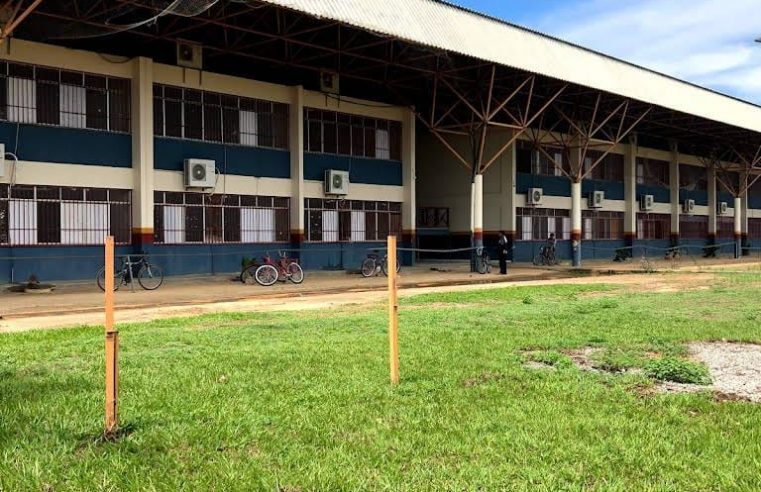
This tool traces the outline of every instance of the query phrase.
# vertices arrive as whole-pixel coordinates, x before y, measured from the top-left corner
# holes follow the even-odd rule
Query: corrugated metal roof
[[[617,94],[641,101],[761,133],[761,107],[581,47],[436,0],[265,0],[266,2],[412,42],[543,75],[584,86]]]

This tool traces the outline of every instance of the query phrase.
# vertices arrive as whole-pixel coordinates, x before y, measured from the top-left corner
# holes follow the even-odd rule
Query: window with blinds
[[[401,214],[401,203],[392,202],[361,201],[308,198],[305,201],[305,240],[313,242],[346,242],[385,241],[388,235],[393,234],[400,236],[402,231]]]
[[[400,161],[402,149],[402,134],[400,122],[315,109],[304,108],[304,150],[310,152]]]

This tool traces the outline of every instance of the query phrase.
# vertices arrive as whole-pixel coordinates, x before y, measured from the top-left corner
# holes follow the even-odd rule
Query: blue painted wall
[[[349,171],[350,182],[355,183],[403,186],[402,163],[397,161],[375,159],[312,153],[304,153],[304,179],[322,181],[326,170],[332,169]]]
[[[748,197],[748,204],[749,208],[757,209],[761,209],[761,193],[756,192],[756,193],[751,192],[751,193]]]
[[[103,246],[51,246],[49,247],[0,247],[0,282],[7,283],[12,279],[17,282],[24,282],[30,275],[34,275],[42,282],[70,281],[75,280],[91,280],[95,282],[97,272],[103,265]],[[118,246],[114,253],[118,255],[130,253],[133,249],[128,246]]]
[[[163,170],[182,171],[184,167],[184,159],[191,158],[211,159],[216,161],[217,169],[223,174],[279,178],[290,178],[290,151],[235,145],[229,145],[191,140],[186,140],[161,137],[154,137],[154,168]]]
[[[552,196],[570,197],[571,189],[571,183],[569,179],[565,177],[551,176],[545,176],[523,173],[517,173],[516,180],[516,193],[526,194],[529,188],[543,188],[545,195]],[[582,192],[583,196],[587,196],[594,191],[605,191],[606,199],[615,200],[624,200],[624,186],[623,182],[619,182],[598,180],[584,180],[582,183]]]
[[[363,261],[371,251],[378,250],[379,254],[383,255],[386,247],[386,242],[339,243],[302,243],[300,256],[302,265],[306,270],[359,270]]]
[[[131,135],[93,130],[0,122],[0,142],[4,143],[8,152],[15,152],[19,160],[95,165],[118,167],[132,167],[131,148]],[[15,143],[18,135],[18,147]]]
[[[654,196],[655,202],[660,203],[670,203],[670,190],[667,188],[653,186],[643,185],[638,184],[636,187],[637,199],[643,195],[649,194]]]

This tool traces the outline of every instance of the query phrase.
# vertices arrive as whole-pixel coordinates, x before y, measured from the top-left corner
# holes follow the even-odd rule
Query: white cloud
[[[576,2],[549,14],[539,22],[539,29],[580,45],[704,86],[761,104],[761,45],[752,41],[761,35],[761,2],[757,0],[644,0],[623,3],[619,0],[589,0],[581,3]]]

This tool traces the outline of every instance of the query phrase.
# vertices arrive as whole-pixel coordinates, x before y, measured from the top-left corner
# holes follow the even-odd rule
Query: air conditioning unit
[[[719,215],[726,215],[728,212],[728,203],[726,202],[720,202],[718,207],[718,211]]]
[[[643,211],[649,211],[653,209],[654,205],[654,195],[642,195],[640,199],[640,210]]]
[[[537,206],[542,204],[543,196],[543,188],[529,188],[527,195],[527,204],[533,206]]]
[[[202,46],[199,44],[186,41],[177,41],[176,46],[176,62],[178,66],[201,70],[203,65],[202,56]]]
[[[683,208],[683,212],[686,214],[690,215],[694,213],[695,211],[695,200],[693,199],[688,199],[684,201]]]
[[[588,206],[590,208],[602,208],[605,197],[605,191],[594,191],[589,195],[589,199]]]
[[[349,187],[349,174],[347,171],[335,170],[325,170],[324,194],[329,195],[347,195]]]
[[[185,159],[184,164],[185,184],[186,188],[214,188],[216,185],[216,168],[214,160],[198,159]]]
[[[320,74],[320,90],[325,93],[338,94],[339,92],[339,74],[334,72],[322,71]]]

